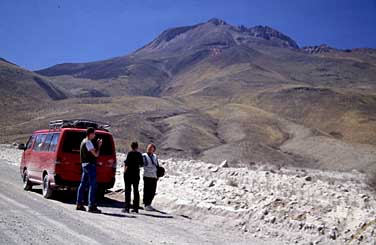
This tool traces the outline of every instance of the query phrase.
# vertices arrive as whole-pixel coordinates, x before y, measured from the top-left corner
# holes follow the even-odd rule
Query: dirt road
[[[62,194],[54,200],[46,200],[41,195],[40,187],[35,187],[33,191],[27,192],[22,190],[22,185],[17,166],[9,165],[6,161],[0,160],[0,244],[111,244],[189,244],[266,244],[257,240],[251,240],[240,232],[235,233],[204,225],[192,220],[177,216],[170,215],[166,213],[150,212],[142,211],[137,215],[121,213],[122,203],[108,198],[103,203],[102,207],[103,214],[94,214],[74,210],[74,195],[66,195]]]

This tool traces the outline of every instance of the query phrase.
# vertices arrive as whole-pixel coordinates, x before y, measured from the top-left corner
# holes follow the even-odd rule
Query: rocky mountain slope
[[[28,71],[4,59],[0,58],[0,88],[1,86],[0,94],[1,98],[0,103],[5,106],[9,103],[13,104],[22,103],[25,98],[30,103],[30,99],[34,101],[51,100],[60,100],[66,98],[65,94],[59,88],[44,77],[30,71]]]
[[[0,59],[0,105],[1,109],[0,124],[0,140],[3,142],[12,141],[7,136],[12,135],[17,138],[25,138],[27,134],[30,134],[30,130],[32,130],[39,126],[38,124],[30,125],[27,124],[28,121],[37,117],[44,108],[48,107],[49,103],[63,100],[67,98],[67,96],[62,88],[50,81],[50,79],[22,68],[4,59]]]

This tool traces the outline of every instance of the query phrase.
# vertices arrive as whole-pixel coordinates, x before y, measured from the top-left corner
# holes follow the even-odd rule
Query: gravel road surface
[[[121,213],[122,202],[106,198],[101,206],[103,214],[94,214],[75,210],[74,199],[74,194],[61,193],[53,200],[44,199],[41,194],[41,189],[37,186],[28,192],[22,189],[22,183],[17,166],[10,165],[8,161],[0,160],[0,244],[118,244],[122,243],[131,244],[227,244],[266,244],[258,240],[250,240],[249,236],[205,225],[193,220],[178,216],[174,216],[166,213],[140,211],[137,215]]]

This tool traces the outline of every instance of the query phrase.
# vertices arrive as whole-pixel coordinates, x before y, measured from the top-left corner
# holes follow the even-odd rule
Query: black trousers
[[[124,175],[125,195],[125,208],[128,208],[128,210],[131,206],[131,198],[132,186],[133,188],[133,193],[134,197],[133,202],[133,209],[138,210],[139,206],[139,198],[140,200],[139,191],[139,180],[140,180],[139,176],[127,176],[125,173]]]
[[[143,179],[144,181],[144,188],[143,199],[144,205],[151,205],[155,195],[157,186],[157,179],[155,178],[144,177]]]

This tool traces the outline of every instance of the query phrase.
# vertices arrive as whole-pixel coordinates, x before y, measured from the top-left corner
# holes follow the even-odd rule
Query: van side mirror
[[[26,150],[26,148],[25,144],[19,144],[18,147],[19,150]]]

